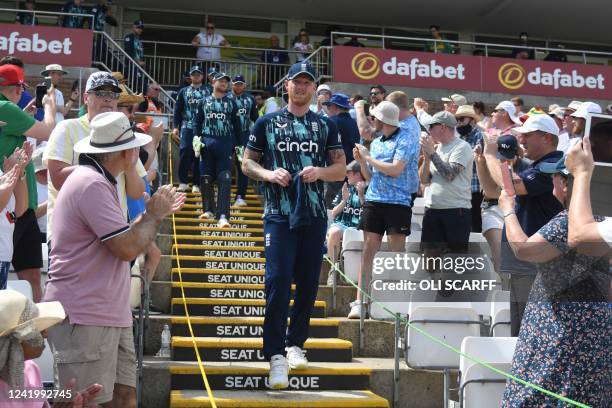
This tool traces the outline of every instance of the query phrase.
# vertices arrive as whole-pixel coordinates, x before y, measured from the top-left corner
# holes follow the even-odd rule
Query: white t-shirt
[[[200,44],[197,51],[197,59],[202,60],[208,61],[212,61],[219,60],[221,56],[220,48],[215,48],[210,46],[220,46],[226,39],[221,35],[216,33],[211,36],[204,33],[200,32],[197,36],[199,40]]]
[[[11,262],[13,255],[13,236],[15,224],[15,197],[12,193],[6,207],[2,209],[2,213],[0,217],[0,261],[5,262]],[[0,177],[3,173],[0,169]]]
[[[300,62],[307,58],[314,50],[312,45],[309,43],[306,44],[301,42],[296,42],[294,45],[294,50],[299,51],[301,52],[296,54],[296,62]]]
[[[56,125],[60,122],[64,120],[64,116],[60,111],[59,113],[59,109],[64,107],[65,103],[64,102],[64,98],[62,93],[59,89],[55,89],[55,100],[57,109],[55,119]]]
[[[470,144],[459,138],[454,138],[449,144],[445,145],[440,144],[435,151],[445,163],[456,163],[461,165],[465,168],[451,181],[447,181],[437,170],[433,162],[430,163],[431,181],[425,199],[425,206],[429,208],[436,209],[471,208],[471,183],[473,171],[473,153]]]
[[[612,247],[612,217],[606,217],[604,221],[598,223],[597,225],[598,231],[604,241],[611,247]]]
[[[37,182],[37,189],[38,201],[39,205],[47,201],[48,195],[48,186],[41,184]],[[38,224],[41,232],[46,234],[47,230],[47,214],[45,213],[44,215],[37,219]]]

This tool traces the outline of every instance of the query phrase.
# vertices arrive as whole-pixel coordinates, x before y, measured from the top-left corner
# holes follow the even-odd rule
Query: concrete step
[[[370,391],[269,391],[216,391],[212,393],[213,399],[217,407],[233,407],[240,408],[244,407],[273,408],[312,407],[323,408],[343,408],[348,407],[381,408],[389,407],[388,401]],[[170,402],[170,408],[209,407],[213,406],[206,391],[194,390],[171,391]]]
[[[181,276],[183,282],[219,283],[230,284],[264,284],[264,269],[251,270],[247,269],[223,269],[187,268],[183,267],[183,263],[181,260]],[[172,268],[172,282],[178,282],[178,268]]]
[[[197,298],[250,299],[265,299],[265,290],[263,284],[238,284],[216,283],[184,282],[182,285],[183,289],[181,292],[181,286],[180,282],[172,282],[172,298],[180,298],[184,292],[185,297]],[[295,290],[295,284],[291,288],[293,294]]]
[[[205,316],[228,317],[260,317],[265,315],[265,300],[261,299],[222,299],[200,298],[186,298],[186,301],[190,316]],[[173,298],[171,302],[172,304],[172,315],[184,316],[185,312],[182,298]],[[325,310],[326,304],[322,301],[315,301],[312,313],[312,317],[325,317]],[[290,308],[293,304],[293,300],[290,300]]]
[[[369,377],[372,371],[369,367],[355,367],[351,364],[341,363],[314,363],[304,370],[290,370],[289,377],[289,389],[294,390],[367,390],[369,386]],[[269,371],[269,362],[243,362],[220,366],[211,366],[212,362],[205,369],[210,386],[214,390],[268,390],[267,384]],[[171,382],[171,390],[200,389],[204,388],[202,377],[198,366],[191,363],[189,366],[170,366]]]
[[[204,256],[182,255],[178,258],[174,255],[172,255],[172,267],[174,268],[179,266],[177,260],[179,260],[181,269],[186,268],[222,269],[255,270],[263,270],[265,267],[265,258],[257,257],[224,257]]]
[[[205,361],[229,361],[233,362],[254,361],[265,361],[263,350],[263,338],[197,337],[195,339],[201,358]],[[309,362],[350,362],[352,358],[352,345],[350,341],[332,338],[311,338],[305,341],[304,348]],[[176,337],[172,338],[172,358],[176,361],[196,361],[192,337]]]
[[[223,336],[228,338],[237,337],[247,338],[248,337],[261,337],[263,333],[263,317],[246,317],[230,318],[208,317],[194,317],[190,319],[192,328],[196,337],[208,337]],[[339,327],[339,320],[327,318],[311,318],[309,328],[309,338],[334,338],[338,337]],[[188,326],[185,317],[174,316],[170,319],[171,323],[171,332],[173,336],[190,336]]]
[[[262,246],[250,246],[227,245],[223,246],[202,244],[180,244],[173,247],[173,254],[178,253],[181,257],[185,255],[192,256],[216,257],[227,258],[265,258],[264,247]]]

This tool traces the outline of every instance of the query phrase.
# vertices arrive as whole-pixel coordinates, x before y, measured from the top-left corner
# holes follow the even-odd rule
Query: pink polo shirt
[[[130,275],[129,263],[121,260],[112,254],[103,242],[128,231],[129,227],[120,206],[114,177],[99,165],[84,165],[77,167],[67,179],[58,195],[54,212],[54,221],[51,226],[54,237],[50,257],[50,268],[43,301],[52,301],[56,300],[61,302],[71,323],[96,326],[129,327],[133,324],[129,305]]]

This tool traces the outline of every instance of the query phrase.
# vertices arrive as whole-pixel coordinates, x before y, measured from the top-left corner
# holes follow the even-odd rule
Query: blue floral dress
[[[533,285],[523,319],[512,364],[512,375],[555,393],[590,406],[607,408],[612,407],[612,310],[607,300],[610,283],[609,262],[604,259],[579,254],[567,246],[568,226],[567,211],[563,211],[537,232],[563,254],[548,262],[537,265],[538,273]],[[508,380],[502,403],[502,407],[565,407],[571,405],[512,380]],[[596,218],[600,223],[604,218]]]

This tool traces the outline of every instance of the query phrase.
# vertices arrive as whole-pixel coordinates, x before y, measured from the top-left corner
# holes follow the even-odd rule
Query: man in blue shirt
[[[200,101],[194,124],[194,136],[193,147],[200,159],[201,188],[203,208],[203,213],[199,218],[208,219],[217,219],[219,228],[229,228],[231,177],[232,156],[235,146],[239,143],[241,126],[238,106],[234,98],[227,94],[231,78],[227,74],[219,72],[215,75],[213,81],[213,91],[211,95],[205,97]],[[218,197],[215,203],[214,179],[218,182]]]
[[[195,157],[192,145],[194,133],[193,132],[194,122],[200,102],[204,97],[204,91],[202,86],[203,76],[203,70],[198,66],[193,66],[190,71],[190,78],[191,82],[190,86],[185,87],[180,90],[177,97],[174,112],[174,121],[173,138],[177,138],[180,132],[180,151],[179,174],[179,191],[187,191],[188,187],[188,173],[191,168],[193,177],[192,190],[193,193],[200,193],[199,185],[200,181],[199,162]]]
[[[246,83],[243,75],[236,75],[233,80],[233,95],[239,109],[240,123],[240,139],[237,148],[237,155],[239,159],[236,161],[237,167],[237,184],[236,199],[234,205],[239,207],[248,205],[245,200],[248,183],[248,177],[243,174],[241,168],[241,163],[244,147],[246,146],[252,125],[259,117],[254,99],[246,90]]]
[[[264,218],[265,253],[266,257],[265,280],[266,301],[263,337],[263,349],[265,357],[270,361],[269,386],[274,389],[288,388],[288,369],[306,369],[308,362],[302,349],[308,335],[308,328],[312,310],[317,294],[322,257],[322,251],[327,225],[327,216],[323,194],[323,182],[344,180],[346,163],[340,139],[333,122],[310,111],[309,104],[315,90],[316,71],[309,63],[295,63],[290,69],[285,84],[288,94],[288,106],[282,110],[262,116],[256,121],[249,139],[243,160],[242,171],[250,178],[264,182],[266,200]],[[288,331],[287,326],[288,308],[293,280],[297,286]]]
[[[527,169],[518,174],[513,174],[513,185],[516,195],[516,207],[514,211],[524,232],[529,236],[534,234],[564,208],[553,194],[553,183],[551,174],[540,170],[540,166],[550,163],[556,163],[563,158],[563,153],[557,149],[559,129],[554,120],[548,115],[531,115],[521,127],[512,129],[512,133],[516,135],[524,151],[525,157],[534,161]],[[509,246],[504,227],[502,233],[501,262],[501,272],[510,275],[511,318],[511,336],[517,336],[525,307],[536,272],[535,265],[517,260]],[[490,175],[497,184],[503,187],[503,183],[500,167],[500,161],[497,157],[497,144],[487,143],[485,147],[485,156]],[[505,218],[513,213],[503,214]]]
[[[365,197],[366,201],[361,215],[360,228],[364,230],[364,248],[362,256],[362,273],[360,274],[359,285],[362,289],[368,290],[374,256],[380,248],[383,235],[387,233],[390,251],[403,252],[405,247],[405,237],[410,234],[412,195],[409,187],[409,179],[416,175],[410,173],[409,163],[418,161],[419,143],[400,127],[399,116],[400,110],[393,102],[383,101],[370,111],[374,118],[374,129],[383,134],[372,141],[369,152],[362,144],[357,144],[354,153],[355,160],[359,162],[365,177],[370,183]],[[359,318],[362,312],[361,295],[358,291],[356,301],[351,303],[349,318]]]
[[[347,163],[353,162],[353,149],[359,141],[360,136],[356,121],[351,118],[349,111],[352,107],[349,102],[348,95],[337,93],[332,95],[329,101],[323,102],[323,105],[327,107],[328,116],[335,124],[342,140],[342,144]],[[325,188],[325,200],[328,208],[333,208],[332,202],[342,187],[342,182],[337,183],[326,183]]]

